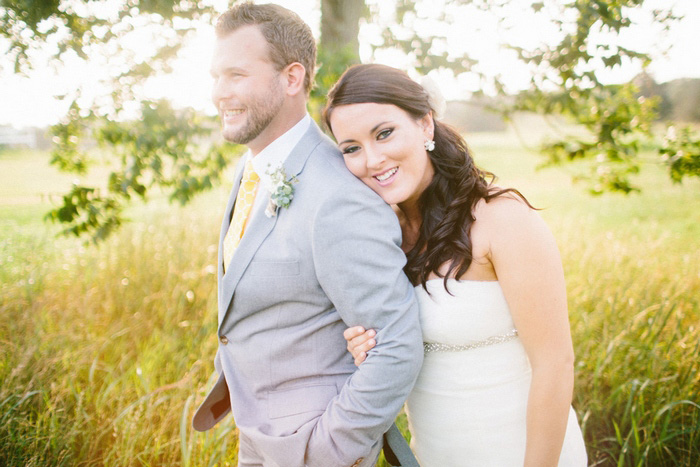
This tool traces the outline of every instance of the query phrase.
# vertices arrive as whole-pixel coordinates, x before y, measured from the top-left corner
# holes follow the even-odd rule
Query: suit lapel
[[[320,129],[313,120],[311,120],[310,127],[297,145],[296,145],[287,158],[284,163],[285,170],[287,177],[298,176],[301,172],[310,154],[321,141],[323,136]]]
[[[236,287],[256,252],[265,239],[272,231],[278,219],[286,209],[278,209],[276,216],[270,217],[260,213],[252,218],[233,256],[229,269],[224,273],[222,265],[223,261],[223,240],[226,234],[242,173],[242,167],[238,169],[235,188],[232,192],[223,222],[219,244],[219,264],[218,323],[220,327],[226,315]],[[319,144],[323,134],[312,119],[309,129],[294,148],[284,162],[285,172],[288,178],[299,175],[303,169],[305,163],[313,149]],[[261,184],[257,196],[263,196],[264,202],[258,203],[256,199],[255,209],[264,209],[271,194]]]
[[[244,234],[233,255],[231,262],[220,283],[221,292],[219,295],[219,327],[222,322],[231,300],[235,289],[258,248],[269,234],[272,230],[278,218],[277,216],[269,217],[261,213],[257,213],[249,221]],[[265,203],[256,203],[255,209],[264,209],[271,194],[261,186],[256,196],[262,196]]]

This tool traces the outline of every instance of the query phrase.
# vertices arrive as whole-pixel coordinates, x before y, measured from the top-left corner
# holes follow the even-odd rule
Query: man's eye
[[[357,146],[349,146],[345,148],[342,151],[343,154],[351,154],[359,150],[359,147]]]
[[[379,132],[377,136],[377,139],[380,140],[384,139],[391,135],[393,131],[393,129],[389,128],[390,129],[385,129]]]

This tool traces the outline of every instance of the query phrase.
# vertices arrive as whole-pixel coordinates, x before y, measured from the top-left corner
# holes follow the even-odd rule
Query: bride
[[[477,168],[464,141],[456,131],[434,119],[429,94],[403,72],[383,65],[358,65],[347,70],[329,94],[323,117],[335,138],[349,170],[394,207],[401,225],[407,262],[404,270],[415,286],[421,314],[425,354],[423,369],[406,405],[414,452],[423,467],[476,466],[585,466],[587,461],[582,435],[571,405],[574,375],[574,357],[568,319],[564,275],[555,239],[538,214],[517,190],[494,187],[492,175]],[[375,332],[358,326],[344,332],[357,365],[372,355]]]

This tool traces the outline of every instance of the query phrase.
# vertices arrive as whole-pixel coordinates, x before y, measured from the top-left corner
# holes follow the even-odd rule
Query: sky
[[[441,24],[428,21],[416,26],[427,30],[438,29],[447,34],[448,53],[457,55],[466,52],[478,60],[481,68],[490,73],[502,73],[513,90],[524,87],[529,79],[527,71],[513,60],[511,53],[499,46],[499,39],[525,47],[555,41],[560,33],[552,25],[526,13],[530,0],[515,0],[510,2],[514,9],[510,30],[501,28],[486,15],[460,16],[452,28],[447,29]],[[0,125],[11,125],[17,128],[32,126],[44,126],[56,123],[66,111],[66,103],[56,99],[54,95],[68,93],[80,83],[88,84],[109,65],[99,58],[86,63],[76,59],[57,70],[41,61],[27,77],[12,74],[12,63],[0,56]],[[646,15],[642,11],[635,19],[643,25],[618,38],[598,37],[601,42],[619,40],[622,44],[649,53],[654,57],[649,69],[658,83],[678,78],[700,78],[700,0],[647,0],[646,4],[651,8],[675,4],[674,11],[685,18],[671,28],[668,38],[663,36],[650,24],[645,24]],[[214,39],[212,27],[208,25],[202,27],[183,49],[174,65],[174,74],[151,80],[144,89],[144,93],[151,98],[170,98],[176,105],[190,106],[214,115],[215,110],[210,101],[210,85],[209,66]],[[431,76],[447,99],[467,98],[479,85],[468,73],[455,79],[447,73],[431,72]],[[276,2],[296,12],[311,26],[317,37],[320,27],[320,12],[316,2],[305,0],[280,0]],[[372,24],[364,24],[360,29],[361,57],[364,62],[372,59],[370,44],[377,36],[379,28]],[[625,65],[604,76],[607,82],[623,82],[632,78],[641,70],[637,67]],[[373,60],[401,68],[407,60],[398,53],[389,51],[376,55]],[[392,1],[368,0],[380,13],[380,21],[390,21]],[[671,50],[664,56],[658,51],[668,45]],[[431,4],[432,8],[445,0],[435,0]],[[0,53],[7,45],[0,42]],[[225,6],[226,1],[214,0]]]

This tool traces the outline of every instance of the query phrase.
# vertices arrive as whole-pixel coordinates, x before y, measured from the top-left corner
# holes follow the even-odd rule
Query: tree
[[[606,0],[576,1],[566,8],[575,8],[576,17],[575,26],[555,47],[545,47],[532,51],[516,48],[520,59],[535,67],[530,88],[517,96],[513,105],[502,110],[506,115],[517,110],[534,111],[545,115],[560,114],[567,116],[588,130],[589,137],[570,136],[562,140],[545,144],[542,149],[550,165],[584,159],[592,162],[588,180],[593,194],[614,191],[630,192],[640,190],[631,183],[630,175],[639,171],[639,153],[642,145],[655,146],[661,161],[667,165],[671,179],[680,183],[684,176],[700,176],[700,137],[688,128],[681,129],[680,136],[674,131],[670,131],[661,144],[657,143],[652,132],[652,124],[656,119],[660,99],[645,99],[638,96],[639,90],[633,81],[622,85],[605,85],[600,80],[594,64],[599,61],[607,68],[618,66],[625,60],[638,61],[646,68],[650,60],[648,55],[622,46],[594,41],[592,33],[597,31],[617,35],[633,24],[626,10],[643,5],[643,0],[610,1]],[[670,11],[654,10],[654,21],[668,28],[675,18]],[[544,2],[532,4],[534,8],[544,8]],[[556,90],[547,91],[549,85]],[[563,28],[565,22],[558,20]]]
[[[84,174],[93,162],[96,150],[109,152],[117,163],[107,182],[107,192],[76,183],[63,198],[63,205],[49,212],[48,218],[69,225],[63,232],[90,236],[96,241],[104,238],[122,223],[122,208],[135,196],[146,200],[150,188],[165,187],[171,199],[186,203],[197,193],[212,187],[235,153],[218,145],[208,147],[204,142],[215,127],[213,123],[187,109],[175,109],[166,101],[154,102],[138,98],[140,86],[151,76],[170,70],[170,63],[187,37],[191,35],[199,22],[211,22],[217,13],[212,7],[184,1],[152,0],[133,2],[33,0],[7,0],[0,6],[0,30],[9,41],[9,54],[14,58],[15,70],[21,72],[31,68],[33,52],[41,48],[53,48],[53,61],[58,63],[70,57],[102,57],[107,72],[98,85],[108,90],[96,100],[86,100],[82,88],[62,97],[72,103],[62,122],[52,127],[55,141],[51,163],[66,171]],[[135,49],[126,45],[137,31],[150,34],[151,40]],[[89,137],[98,142],[95,149],[87,150],[83,143]],[[139,105],[135,120],[128,104],[135,102]]]
[[[80,92],[64,97],[73,103],[64,121],[53,128],[56,142],[52,162],[61,168],[79,173],[89,169],[92,157],[81,143],[90,134],[102,149],[115,155],[118,163],[109,180],[107,193],[77,184],[63,199],[63,206],[49,213],[50,218],[69,224],[67,232],[102,239],[121,223],[121,208],[134,196],[145,198],[153,187],[165,187],[171,199],[184,203],[197,193],[212,187],[237,150],[206,143],[216,124],[187,110],[176,110],[166,103],[139,100],[139,86],[152,75],[168,70],[169,63],[199,22],[212,22],[217,13],[213,7],[183,0],[125,0],[121,2],[62,0],[6,0],[0,8],[0,32],[8,39],[17,72],[31,68],[33,49],[52,46],[56,62],[70,55],[81,57],[107,55],[112,68],[103,83],[109,91],[97,101],[86,102]],[[589,182],[593,193],[636,190],[629,177],[638,171],[641,144],[655,146],[660,162],[667,165],[672,180],[681,182],[685,176],[700,176],[700,139],[691,129],[672,129],[661,142],[656,142],[651,125],[657,115],[658,99],[640,99],[636,84],[605,85],[599,77],[600,69],[611,69],[624,62],[649,63],[648,55],[613,42],[595,39],[606,33],[611,38],[633,25],[631,12],[639,10],[645,0],[576,0],[568,3],[546,0],[523,4],[530,14],[544,15],[562,31],[558,43],[531,48],[509,46],[531,73],[530,87],[494,108],[508,118],[514,111],[530,111],[545,115],[564,115],[588,130],[585,137],[570,135],[542,146],[549,165],[578,160],[590,160]],[[388,21],[381,18],[382,2],[354,0],[321,0],[321,41],[319,49],[320,68],[311,102],[318,105],[347,64],[359,61],[358,34],[361,21],[380,25],[381,34],[372,44],[374,53],[389,47],[403,51],[415,72],[422,73],[438,68],[478,75],[484,89],[493,89],[499,96],[511,95],[503,76],[491,76],[479,67],[479,62],[465,55],[451,56],[447,47],[447,38],[441,28],[422,38],[419,24],[450,24],[463,15],[488,12],[507,28],[515,2],[503,0],[440,0],[439,4],[417,0],[395,0],[395,16]],[[152,47],[138,56],[123,44],[136,29],[152,31]],[[676,19],[670,10],[653,11],[654,22],[667,28]],[[129,119],[125,107],[128,102],[139,102],[138,120]]]

